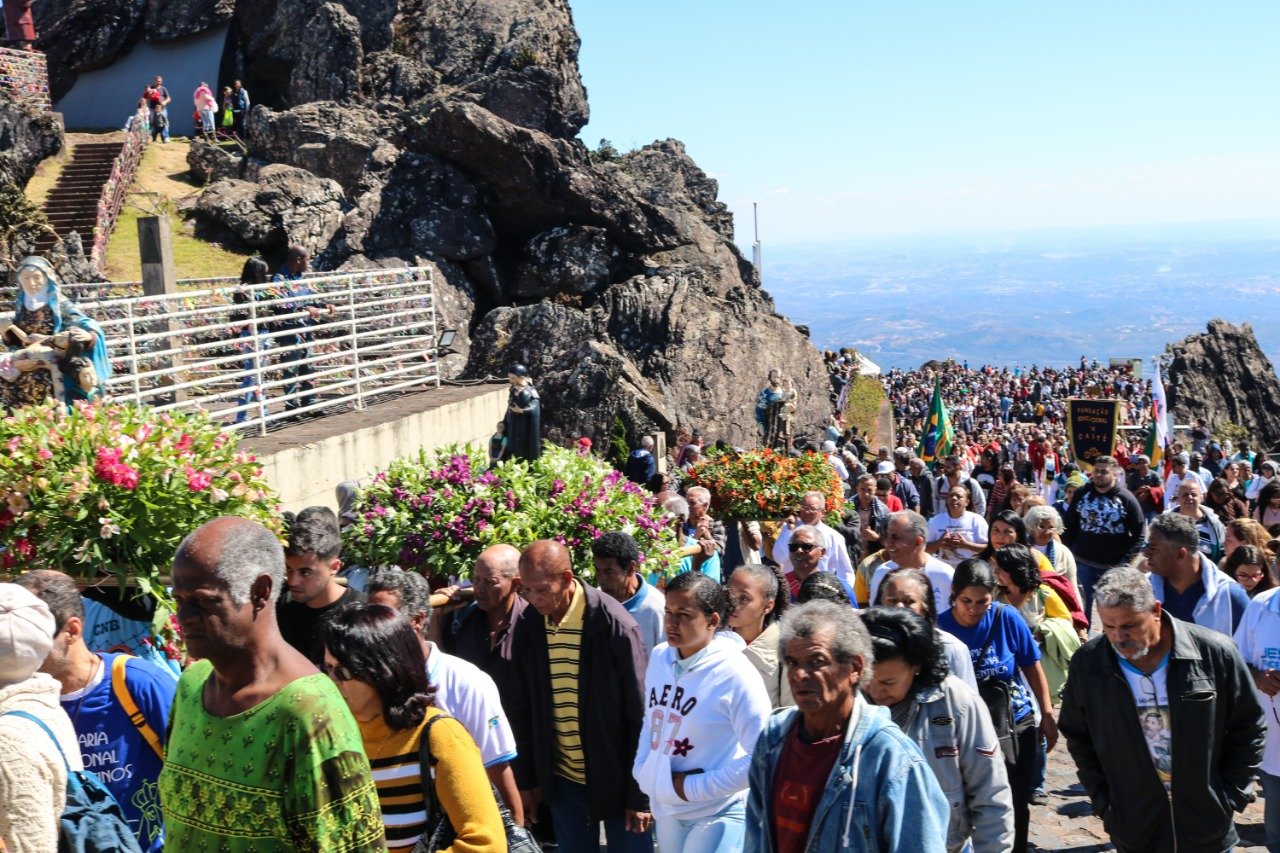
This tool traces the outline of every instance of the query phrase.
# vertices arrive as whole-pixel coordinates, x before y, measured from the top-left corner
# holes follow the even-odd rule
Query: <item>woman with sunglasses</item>
[[[960,562],[953,579],[950,609],[938,617],[939,628],[956,636],[969,648],[980,693],[992,711],[992,719],[1001,740],[1013,798],[1015,825],[1014,851],[1026,850],[1029,822],[1029,810],[1039,758],[1039,739],[1043,734],[1049,751],[1056,745],[1058,735],[1048,684],[1040,662],[1041,652],[1028,626],[1015,609],[994,600],[998,586],[992,568],[985,560],[969,559]],[[1038,706],[1040,717],[1038,731],[1035,722]]]
[[[447,853],[506,850],[506,835],[476,744],[460,723],[434,708],[420,641],[409,621],[390,607],[359,603],[335,611],[321,626],[325,672],[332,678],[360,727],[379,797],[389,851],[411,851],[444,816],[457,834]],[[425,775],[419,759],[420,739],[427,735],[434,766]],[[444,815],[428,815],[423,787],[431,784]]]
[[[1248,509],[1246,504],[1232,493],[1229,483],[1226,479],[1219,477],[1212,480],[1203,500],[1204,505],[1215,513],[1224,524],[1239,518],[1248,518]]]
[[[948,671],[941,635],[925,617],[902,607],[872,607],[860,615],[870,634],[874,659],[873,677],[863,692],[874,704],[889,707],[891,718],[920,748],[951,806],[946,845],[951,853],[969,848],[974,853],[1006,853],[1013,839],[1013,804],[1006,770],[990,718],[978,695]]]

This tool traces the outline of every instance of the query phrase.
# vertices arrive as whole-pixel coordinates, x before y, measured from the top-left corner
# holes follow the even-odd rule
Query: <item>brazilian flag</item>
[[[927,421],[916,452],[923,462],[930,465],[949,454],[953,445],[954,433],[947,410],[943,402],[940,385],[940,378],[936,377],[932,400]]]

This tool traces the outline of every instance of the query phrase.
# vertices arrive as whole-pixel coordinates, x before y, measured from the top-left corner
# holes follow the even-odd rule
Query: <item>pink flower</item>
[[[38,451],[37,454],[40,459],[45,460],[51,459],[53,456],[52,452],[46,448],[41,447]]]
[[[202,491],[210,486],[212,482],[212,474],[207,471],[199,471],[188,465],[186,468],[186,473],[189,490],[193,492],[197,492]]]

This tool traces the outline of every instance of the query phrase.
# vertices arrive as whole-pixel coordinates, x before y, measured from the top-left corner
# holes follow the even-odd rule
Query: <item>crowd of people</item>
[[[341,530],[352,514],[315,506],[287,518],[287,540],[249,519],[221,517],[190,533],[173,558],[172,593],[189,663],[180,673],[133,643],[134,655],[90,626],[100,602],[56,570],[34,571],[0,587],[0,838],[10,851],[55,851],[71,778],[92,774],[107,787],[138,850],[536,850],[545,842],[565,851],[630,851],[1027,850],[1032,805],[1044,802],[1047,754],[1064,747],[1119,850],[1228,849],[1237,841],[1232,814],[1265,791],[1267,845],[1280,850],[1280,734],[1268,730],[1263,705],[1280,714],[1280,601],[1275,572],[1280,485],[1270,462],[1243,449],[1221,461],[1218,478],[1198,475],[1175,445],[1167,473],[1140,456],[1097,458],[1087,475],[1066,462],[1028,478],[984,478],[982,461],[953,453],[933,471],[907,448],[861,448],[840,431],[821,448],[849,491],[844,512],[828,517],[824,493],[804,494],[791,518],[754,522],[714,518],[712,494],[660,469],[651,439],[638,442],[624,473],[652,487],[682,545],[680,570],[667,580],[648,574],[636,543],[624,530],[602,531],[592,544],[592,566],[577,565],[558,541],[492,545],[464,572],[470,583],[437,585],[415,572],[344,565]],[[698,454],[699,437],[680,447],[673,463]]]
[[[249,94],[239,79],[222,88],[220,99],[207,82],[201,81],[194,91],[192,120],[195,132],[210,140],[226,137],[244,138],[244,122],[251,105]],[[171,123],[169,107],[173,100],[160,74],[145,86],[138,106],[146,111],[152,141],[168,143],[171,137]]]

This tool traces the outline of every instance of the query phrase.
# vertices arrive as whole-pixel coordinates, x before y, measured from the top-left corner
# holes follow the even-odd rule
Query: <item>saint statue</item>
[[[100,396],[102,385],[111,375],[104,334],[100,326],[61,294],[60,286],[52,267],[41,257],[28,257],[19,264],[17,272],[18,287],[11,322],[0,328],[0,339],[6,347],[0,354],[0,397],[6,409],[41,403],[50,398],[65,403]]]
[[[756,414],[757,422],[762,430],[764,448],[774,448],[778,441],[781,425],[779,421],[785,399],[785,392],[781,385],[781,378],[777,370],[770,370],[768,377],[768,386],[762,389],[757,399]]]
[[[510,370],[508,376],[510,384],[508,409],[505,418],[508,447],[507,458],[519,458],[530,462],[538,459],[542,452],[540,427],[541,411],[540,398],[524,365],[516,364]]]

